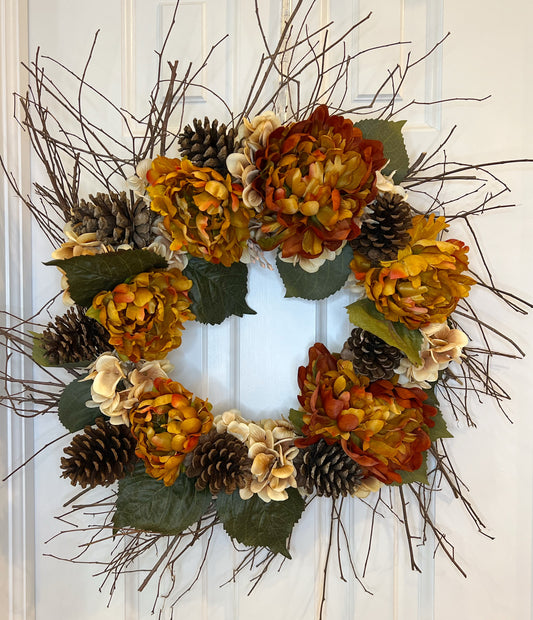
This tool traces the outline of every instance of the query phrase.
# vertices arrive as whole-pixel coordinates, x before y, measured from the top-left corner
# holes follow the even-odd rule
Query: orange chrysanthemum
[[[169,351],[180,346],[183,322],[196,318],[189,309],[191,302],[187,294],[193,283],[177,269],[166,270],[141,273],[132,278],[131,282],[119,284],[111,291],[103,291],[94,297],[92,305],[87,314],[101,323],[109,333],[109,343],[120,353],[136,363],[141,359],[155,360],[164,358]]]
[[[281,245],[283,257],[298,256],[311,259],[319,256],[325,249],[335,251],[345,242],[359,236],[358,218],[367,204],[376,197],[375,174],[386,162],[383,156],[383,145],[380,141],[364,139],[360,130],[354,127],[352,122],[340,116],[330,116],[326,106],[322,105],[315,110],[309,119],[278,128],[269,135],[266,147],[257,152],[255,160],[259,173],[253,183],[254,189],[264,197],[264,207],[259,216],[265,236],[259,242],[265,250]]]
[[[299,369],[298,380],[301,393],[298,398],[304,411],[302,431],[305,437],[296,441],[295,445],[302,447],[315,443],[322,438],[328,443],[339,442],[347,454],[360,465],[365,476],[373,477],[387,484],[401,481],[400,471],[416,471],[422,465],[423,454],[432,444],[427,430],[434,425],[432,418],[438,412],[434,407],[424,404],[427,394],[418,388],[407,389],[395,385],[389,381],[381,380],[371,383],[367,377],[355,375],[351,361],[335,358],[323,344],[317,343],[309,350],[309,365]]]
[[[158,157],[152,163],[152,167],[147,176],[149,183],[148,192],[152,199],[151,209],[163,216],[163,224],[173,240],[169,248],[174,251],[185,250],[192,255],[216,264],[220,263],[226,266],[239,261],[249,237],[249,222],[252,212],[241,202],[242,186],[232,183],[229,173],[225,178],[220,174],[211,168],[199,168],[186,159],[181,160]]]
[[[137,440],[136,454],[144,461],[147,473],[154,478],[163,480],[166,486],[173,485],[180,472],[181,465],[186,454],[194,450],[201,435],[208,433],[212,427],[213,417],[211,413],[211,404],[194,396],[179,383],[166,378],[155,378],[154,383],[154,390],[143,394],[138,404],[130,413],[131,429]]]
[[[374,301],[378,310],[389,320],[403,323],[412,330],[431,323],[443,323],[455,309],[460,299],[468,296],[470,288],[476,281],[463,273],[468,267],[467,246],[461,241],[453,239],[442,241],[437,240],[438,235],[448,227],[443,216],[436,218],[433,214],[428,217],[419,214],[413,218],[409,244],[399,252],[398,257],[395,261],[382,261],[378,267],[372,267],[366,258],[355,252],[351,267],[357,279],[364,280],[367,297]]]

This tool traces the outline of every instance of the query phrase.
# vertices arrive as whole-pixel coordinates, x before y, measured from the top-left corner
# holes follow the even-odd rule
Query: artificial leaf
[[[67,385],[61,395],[58,405],[58,416],[61,423],[71,432],[76,432],[81,430],[87,425],[92,425],[97,417],[102,415],[99,407],[91,408],[87,407],[85,403],[91,399],[91,389],[92,381],[87,381],[75,380]]]
[[[60,260],[59,259],[50,261],[44,264],[57,266],[65,272],[69,283],[69,293],[73,300],[81,306],[86,307],[90,306],[95,295],[102,291],[111,290],[117,285],[140,273],[168,267],[165,259],[149,250],[128,250],[95,255],[86,255]]]
[[[296,434],[302,435],[302,428],[304,424],[303,418],[304,412],[296,410],[291,408],[290,410],[289,419],[293,426]]]
[[[32,337],[33,337],[32,356],[33,361],[43,367],[51,366],[51,364],[46,356],[44,349],[42,345],[42,340],[43,336],[41,333],[31,332]]]
[[[406,326],[399,322],[392,322],[385,319],[384,315],[377,310],[373,302],[368,299],[362,299],[347,306],[350,322],[355,325],[373,334],[384,341],[388,344],[401,350],[413,364],[418,365],[422,363],[419,353],[423,340],[423,338],[419,330],[410,330]]]
[[[389,175],[395,171],[394,180],[394,184],[399,184],[406,176],[409,166],[409,161],[402,133],[402,129],[406,121],[391,121],[379,119],[365,119],[353,124],[361,130],[365,139],[380,140],[383,144],[385,158],[389,160],[388,164],[381,172],[385,175]]]
[[[32,357],[33,361],[43,367],[51,367],[74,368],[85,367],[94,360],[88,360],[76,362],[60,364],[55,364],[51,363],[46,354],[42,344],[43,334],[35,332],[30,332],[33,338]]]
[[[233,263],[229,268],[219,264],[213,264],[196,257],[191,257],[186,268],[183,273],[194,282],[189,294],[192,301],[191,309],[200,323],[219,324],[226,318],[232,315],[241,317],[245,314],[257,314],[246,304],[248,270],[246,265],[242,263]]]
[[[452,438],[453,436],[449,431],[443,416],[439,408],[439,403],[435,393],[435,384],[428,390],[424,391],[429,395],[424,404],[431,405],[437,409],[437,414],[432,417],[434,424],[433,428],[429,428],[429,435],[432,442],[438,439],[448,438]],[[439,380],[442,375],[442,370],[439,374]]]
[[[183,474],[179,476],[174,484],[167,487],[164,483],[149,476],[142,462],[137,464],[133,474],[119,481],[119,487],[115,513],[113,517],[114,530],[124,527],[131,527],[142,530],[156,532],[167,535],[176,535],[197,522],[206,511],[211,503],[211,494],[207,491],[197,491],[195,487],[195,480],[190,478]]]
[[[393,483],[393,485],[397,486],[400,484],[419,483],[426,484],[428,483],[427,462],[427,453],[424,453],[421,467],[415,471],[405,471],[397,470],[397,473],[399,473],[402,479],[402,483]]]
[[[353,258],[353,251],[348,243],[333,261],[328,260],[314,273],[308,273],[299,266],[281,260],[279,254],[276,259],[276,264],[286,290],[286,297],[297,297],[310,300],[316,300],[325,299],[339,290],[345,283],[350,273],[350,263]]]
[[[432,442],[436,441],[438,439],[448,438],[452,438],[453,436],[448,429],[442,413],[439,410],[436,415],[431,418],[435,423],[433,427],[429,428],[429,436]]]
[[[247,500],[243,500],[237,491],[230,495],[219,494],[216,501],[217,511],[224,528],[230,537],[245,545],[253,547],[265,547],[290,559],[290,555],[287,546],[287,540],[305,508],[305,502],[296,489],[291,488],[287,490],[289,496],[288,500],[265,502],[256,495]]]

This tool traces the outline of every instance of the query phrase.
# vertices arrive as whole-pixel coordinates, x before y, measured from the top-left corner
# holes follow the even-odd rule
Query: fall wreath
[[[179,79],[176,63],[170,63],[170,78],[157,80],[141,138],[134,138],[129,157],[95,149],[91,134],[106,135],[84,116],[58,95],[37,57],[28,69],[34,84],[20,100],[23,123],[49,176],[50,186],[36,185],[39,204],[12,185],[56,249],[48,263],[62,272],[63,300],[72,307],[38,330],[34,320],[2,331],[5,348],[14,347],[57,376],[44,393],[42,381],[24,394],[13,392],[4,401],[14,408],[39,402],[39,413],[56,413],[69,433],[75,433],[61,460],[61,475],[88,493],[96,487],[114,485],[114,505],[99,528],[105,538],[110,530],[125,542],[108,562],[108,576],[115,580],[150,545],[172,535],[172,553],[148,573],[151,578],[180,558],[179,542],[207,538],[219,524],[248,554],[237,572],[262,552],[270,563],[278,554],[288,559],[291,530],[314,495],[331,499],[337,521],[343,498],[379,498],[384,489],[398,489],[412,565],[416,569],[404,493],[410,492],[428,528],[438,532],[425,503],[441,485],[448,485],[479,525],[445,449],[447,414],[470,417],[463,395],[467,390],[506,398],[482,360],[493,353],[487,343],[469,351],[469,339],[457,322],[461,317],[490,333],[466,300],[476,282],[506,301],[506,295],[469,270],[468,247],[448,230],[459,218],[468,223],[488,205],[485,195],[478,206],[468,192],[469,210],[449,212],[449,204],[439,198],[440,186],[463,178],[465,166],[441,163],[442,146],[410,164],[402,137],[403,122],[394,120],[397,88],[386,105],[364,120],[356,120],[359,109],[344,110],[335,90],[295,105],[288,95],[299,69],[285,66],[274,96],[265,90],[267,80],[258,78],[251,86],[247,107],[224,124],[205,118],[174,132],[168,123],[195,78]],[[314,343],[296,373],[299,390],[294,408],[278,419],[249,420],[236,409],[221,411],[203,395],[194,395],[174,376],[166,354],[180,346],[182,334],[191,320],[213,325],[254,311],[246,303],[248,263],[266,264],[273,255],[288,296],[320,301],[347,286],[356,299],[346,308],[353,327],[340,351],[332,352],[321,342]],[[64,141],[47,112],[46,95],[79,125],[79,140]],[[83,197],[78,192],[80,176],[105,166],[111,171],[102,181],[102,191]],[[286,22],[274,61],[281,59],[288,40],[297,9]],[[440,547],[460,569],[446,539]],[[352,61],[346,57],[337,69],[342,76]],[[472,177],[483,165],[466,166]],[[85,79],[70,72],[84,89]],[[75,377],[65,382],[64,368]]]

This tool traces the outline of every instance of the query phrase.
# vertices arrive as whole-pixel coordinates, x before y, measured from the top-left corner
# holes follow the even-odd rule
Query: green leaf
[[[314,273],[309,273],[303,270],[300,266],[282,261],[279,254],[276,259],[276,264],[286,290],[285,298],[296,297],[311,300],[325,299],[339,290],[345,283],[350,273],[350,263],[353,258],[353,251],[348,243],[334,261],[327,261]]]
[[[303,419],[304,412],[296,410],[291,408],[290,410],[289,419],[292,424],[297,435],[302,435],[302,428],[304,424]]]
[[[248,500],[242,500],[238,492],[235,492],[231,495],[219,494],[216,501],[217,511],[225,530],[230,537],[245,545],[253,547],[265,547],[290,559],[291,557],[287,547],[287,540],[305,508],[305,502],[296,489],[288,488],[289,499],[282,501],[263,502],[256,494]]]
[[[55,364],[51,363],[46,354],[42,344],[43,334],[35,332],[30,332],[33,338],[32,357],[33,361],[43,367],[51,367],[74,368],[85,367],[94,360],[88,360],[76,362],[60,364]]]
[[[368,299],[362,299],[347,306],[350,322],[355,325],[373,334],[383,340],[390,345],[400,349],[408,358],[413,364],[418,365],[422,363],[419,353],[423,339],[419,330],[411,330],[401,323],[388,321],[375,307],[374,303]]]
[[[196,257],[191,257],[187,266],[183,273],[194,283],[189,293],[192,301],[191,309],[200,323],[221,324],[228,316],[235,315],[241,317],[245,314],[257,314],[246,304],[248,270],[246,265],[242,263],[233,263],[229,268],[219,264],[213,264]]]
[[[91,389],[92,381],[85,381],[75,380],[66,386],[59,400],[58,411],[59,419],[64,426],[71,432],[76,432],[81,430],[87,425],[92,425],[97,418],[103,415],[98,407],[90,408],[85,405],[85,402],[91,400]]]
[[[430,389],[424,391],[428,394],[428,398],[424,403],[435,407],[437,410],[437,414],[431,418],[435,423],[433,427],[429,429],[429,436],[432,442],[438,439],[448,438],[452,438],[453,436],[449,431],[439,407],[439,402],[435,393],[435,384]],[[439,379],[443,374],[439,373]]]
[[[42,366],[46,367],[51,365],[48,359],[45,354],[44,349],[42,345],[42,333],[30,332],[33,338],[32,357],[33,361]]]
[[[115,513],[113,517],[114,530],[124,527],[131,527],[148,531],[158,532],[167,535],[176,535],[197,522],[206,511],[211,503],[211,494],[206,490],[200,492],[195,489],[195,480],[188,477],[184,474],[180,475],[174,484],[168,487],[164,483],[149,476],[142,462],[137,464],[136,468],[133,474],[119,481],[119,487]]]
[[[442,413],[440,411],[432,418],[435,424],[431,429],[430,427],[428,433],[430,438],[432,442],[438,439],[448,438],[452,438],[453,436],[448,429]]]
[[[89,307],[95,295],[102,291],[111,290],[117,285],[140,273],[168,267],[165,259],[151,251],[145,250],[130,250],[107,253],[91,256],[80,256],[69,259],[48,261],[45,265],[54,265],[65,271],[69,284],[70,295],[75,302],[84,307]]]
[[[382,171],[383,175],[389,175],[395,171],[394,180],[394,184],[399,184],[406,176],[409,166],[409,161],[402,133],[402,129],[406,121],[390,121],[379,119],[366,119],[353,124],[363,132],[363,138],[382,141],[384,148],[384,157],[390,161]]]
[[[402,479],[402,483],[393,483],[394,486],[399,486],[399,484],[406,484],[418,482],[424,484],[428,484],[427,465],[427,453],[424,453],[421,467],[415,471],[411,472],[407,471],[403,471],[397,470],[397,473],[399,473]]]

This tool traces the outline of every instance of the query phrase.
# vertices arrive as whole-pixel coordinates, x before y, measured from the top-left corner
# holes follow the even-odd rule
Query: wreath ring
[[[210,534],[220,522],[231,538],[249,549],[237,572],[263,552],[268,565],[277,554],[288,559],[291,530],[314,495],[332,498],[332,518],[339,522],[343,497],[383,498],[380,489],[398,486],[412,568],[416,567],[404,493],[410,492],[420,507],[425,525],[440,533],[425,508],[424,491],[435,491],[429,480],[444,480],[477,522],[442,444],[450,436],[436,394],[444,395],[455,414],[470,415],[455,391],[459,373],[476,393],[495,385],[487,366],[478,363],[456,318],[461,315],[483,327],[474,311],[454,313],[477,282],[503,296],[479,276],[468,275],[468,246],[446,233],[451,222],[483,212],[487,197],[465,215],[449,217],[437,194],[427,212],[416,193],[418,186],[452,182],[464,168],[443,167],[430,176],[440,149],[410,165],[402,135],[403,122],[378,117],[353,122],[349,114],[331,110],[314,98],[283,123],[272,110],[255,115],[244,109],[231,129],[212,120],[196,121],[175,136],[167,129],[173,103],[184,95],[175,70],[168,82],[157,81],[155,93],[168,88],[162,110],[155,95],[144,137],[131,162],[115,157],[116,174],[135,166],[122,194],[107,182],[106,191],[80,199],[76,190],[84,157],[71,145],[72,180],[64,170],[43,159],[54,190],[43,192],[63,216],[67,241],[62,242],[52,217],[13,186],[57,248],[48,262],[63,271],[64,299],[77,305],[31,336],[31,356],[43,369],[66,368],[76,379],[52,384],[47,411],[56,410],[62,423],[74,436],[61,461],[62,475],[86,491],[119,482],[113,507],[99,528],[105,538],[110,528],[126,542],[105,571],[117,578],[140,553],[139,540],[150,541],[143,549],[170,535],[183,544]],[[276,252],[276,264],[288,296],[319,301],[348,285],[360,298],[346,308],[353,328],[340,352],[332,353],[319,341],[310,348],[308,362],[298,369],[299,406],[277,420],[248,421],[236,409],[213,414],[212,405],[172,379],[165,355],[178,347],[189,320],[212,324],[255,312],[247,305],[247,262],[267,263],[263,252]],[[52,91],[37,57],[31,73],[37,88],[19,99],[26,114],[23,123],[42,153],[66,148],[50,131],[42,97]],[[180,157],[156,156],[175,140],[179,143]],[[15,329],[5,331],[7,346],[25,337]],[[97,164],[106,158],[85,144]],[[443,546],[448,558],[461,570],[449,547]],[[90,120],[73,113],[83,130]],[[31,390],[22,402],[36,401]],[[488,393],[500,399],[497,387]],[[176,561],[172,554],[163,569]]]

